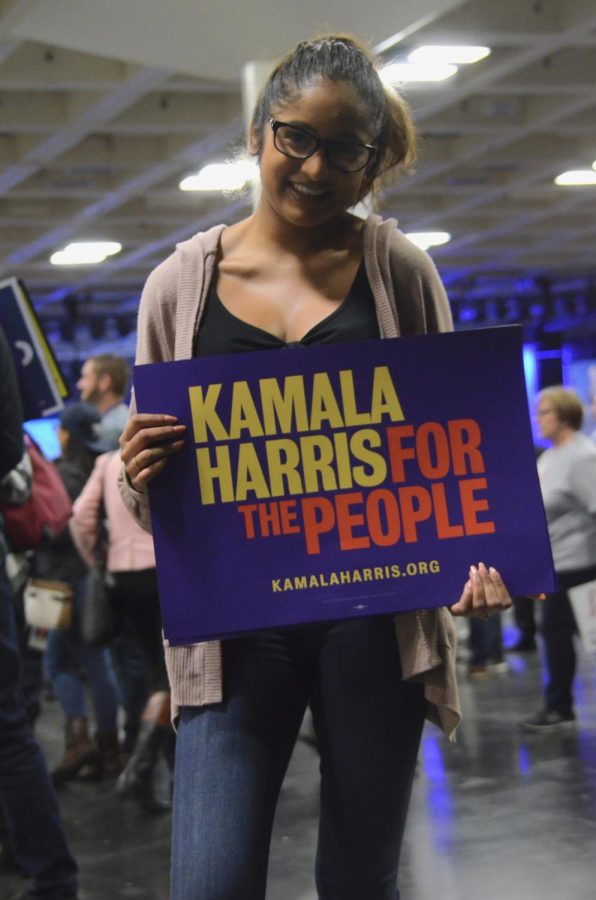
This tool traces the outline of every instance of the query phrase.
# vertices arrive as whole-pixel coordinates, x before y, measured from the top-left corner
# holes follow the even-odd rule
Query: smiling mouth
[[[320,198],[329,194],[329,191],[325,188],[316,188],[300,183],[290,182],[291,188],[301,196],[316,199]]]

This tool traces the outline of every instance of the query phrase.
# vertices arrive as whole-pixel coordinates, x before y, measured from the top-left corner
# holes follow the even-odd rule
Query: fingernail
[[[477,574],[477,570],[475,566],[473,565],[471,565],[469,570],[470,574],[471,577],[475,577]]]
[[[492,575],[498,575],[498,571],[493,567],[490,567],[489,569],[489,573]]]

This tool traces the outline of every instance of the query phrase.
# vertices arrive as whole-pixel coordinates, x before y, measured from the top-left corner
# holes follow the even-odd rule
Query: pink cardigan
[[[156,565],[152,536],[139,526],[124,504],[118,488],[118,480],[121,464],[118,452],[100,455],[83,490],[75,502],[70,524],[73,539],[81,555],[88,565],[93,565],[93,547],[96,539],[97,523],[101,507],[102,487],[109,535],[107,569],[111,572],[135,571],[152,568]]]

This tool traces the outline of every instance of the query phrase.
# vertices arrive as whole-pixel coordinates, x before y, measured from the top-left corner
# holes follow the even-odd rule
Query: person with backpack
[[[17,864],[32,881],[26,896],[42,896],[48,900],[78,900],[78,868],[68,844],[55,791],[46,766],[44,755],[35,738],[27,713],[21,686],[21,662],[15,624],[14,598],[5,568],[7,551],[3,515],[0,511],[0,800],[11,850]],[[6,477],[17,466],[23,455],[22,413],[19,390],[8,344],[0,328],[0,498],[4,497],[3,484]]]
[[[102,774],[117,775],[122,770],[117,730],[117,715],[119,703],[119,691],[108,648],[87,646],[81,633],[80,610],[88,570],[73,543],[68,525],[58,534],[44,540],[35,555],[35,573],[37,577],[60,581],[72,587],[75,597],[73,622],[70,627],[56,629],[50,632],[44,660],[47,673],[65,716],[65,753],[52,772],[54,783],[61,784],[82,774],[97,777]],[[101,433],[101,414],[92,404],[79,402],[67,406],[61,413],[58,435],[62,452],[55,465],[73,502],[83,488],[92,471],[97,455],[113,448]],[[88,683],[94,709],[97,730],[94,738],[89,731],[85,679]]]

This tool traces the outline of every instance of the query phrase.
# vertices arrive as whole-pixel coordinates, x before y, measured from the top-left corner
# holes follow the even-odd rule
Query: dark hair
[[[105,374],[110,375],[112,386],[112,391],[119,396],[124,395],[128,385],[130,374],[130,370],[127,362],[121,357],[111,354],[100,354],[89,358],[93,365],[97,376],[99,377]]]
[[[416,154],[416,134],[408,106],[393,87],[385,86],[379,75],[379,64],[368,48],[349,35],[333,34],[312,41],[301,43],[278,63],[261,91],[254,110],[251,125],[251,135],[257,135],[256,154],[260,156],[264,132],[273,108],[287,105],[305,88],[318,79],[348,82],[357,91],[366,107],[370,119],[372,136],[371,140],[379,149],[367,167],[363,194],[371,190],[375,193],[381,188],[386,176],[395,176],[398,167],[407,170],[412,167]]]
[[[83,473],[86,478],[89,477],[94,467],[98,455],[90,450],[75,436],[68,431],[68,440],[62,451],[62,457],[77,466]]]

